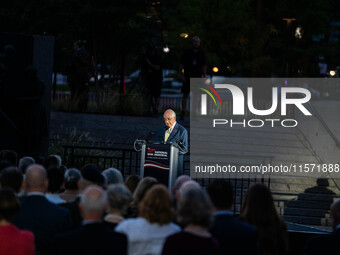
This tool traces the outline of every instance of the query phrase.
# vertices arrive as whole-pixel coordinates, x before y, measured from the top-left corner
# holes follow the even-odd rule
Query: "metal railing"
[[[99,169],[106,169],[112,167],[116,168],[121,171],[124,178],[133,174],[140,174],[140,168],[141,160],[140,162],[141,153],[135,151],[135,150],[124,145],[109,148],[105,147],[77,146],[64,145],[63,147],[64,151],[62,156],[64,164],[70,167],[74,167],[80,169],[86,164],[92,163],[97,165]],[[240,212],[241,206],[245,197],[245,194],[251,184],[260,182],[270,187],[270,178],[256,177],[248,177],[246,176],[242,178],[226,178],[232,185],[236,199],[234,209],[235,216]],[[259,157],[243,156],[230,154],[230,157],[245,158],[257,159],[261,164],[271,163],[273,157]],[[190,155],[186,154],[184,158],[184,174],[190,175]],[[205,187],[215,180],[215,178],[194,178],[201,186]]]

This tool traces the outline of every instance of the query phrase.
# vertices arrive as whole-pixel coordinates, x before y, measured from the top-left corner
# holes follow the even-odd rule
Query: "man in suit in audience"
[[[178,167],[177,174],[178,176],[183,174],[183,158],[184,158],[183,154],[187,153],[188,149],[188,133],[186,129],[182,126],[176,122],[176,114],[173,110],[169,109],[164,112],[163,116],[164,120],[164,125],[158,130],[157,135],[156,141],[161,143],[168,144],[174,144],[178,145],[179,151],[178,163]]]
[[[210,230],[211,234],[219,241],[220,247],[220,254],[258,254],[259,249],[256,228],[235,218],[232,211],[233,199],[233,192],[231,184],[222,179],[218,179],[210,184],[207,189],[207,191],[211,199],[213,205],[214,217],[213,224]]]
[[[70,255],[78,254],[87,255],[109,255],[107,254],[123,255],[127,255],[127,237],[123,234],[115,232],[111,229],[103,224],[102,219],[103,214],[107,205],[107,197],[105,191],[97,185],[91,185],[85,189],[81,197],[80,208],[83,218],[82,226],[67,233],[57,236],[54,242],[51,250],[51,254]]]
[[[24,229],[32,231],[35,237],[35,245],[38,252],[43,253],[47,251],[52,239],[57,234],[65,231],[71,229],[72,225],[70,214],[67,210],[49,202],[45,197],[48,185],[46,170],[41,165],[33,164],[27,168],[26,175],[24,183],[24,187],[27,193],[27,196],[21,198],[21,209],[14,219],[13,223],[20,229]]]
[[[331,211],[332,223],[333,233],[329,234],[326,234],[310,238],[306,243],[304,253],[305,255],[328,254],[332,254],[338,250],[339,249],[340,239],[340,199],[339,199],[335,201],[331,207]]]

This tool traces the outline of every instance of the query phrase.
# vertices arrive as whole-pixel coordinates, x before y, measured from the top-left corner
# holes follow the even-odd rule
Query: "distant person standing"
[[[89,88],[89,69],[90,63],[88,54],[85,50],[85,45],[83,41],[76,41],[74,44],[74,49],[75,51],[71,63],[67,80],[70,87],[71,99],[71,103],[76,106],[77,111],[85,111],[87,108]]]
[[[200,39],[197,35],[192,38],[192,48],[185,50],[182,55],[181,60],[180,67],[181,71],[184,71],[184,79],[182,89],[183,96],[182,99],[182,105],[181,120],[183,120],[185,115],[186,110],[187,100],[190,90],[190,78],[205,78],[207,71],[205,54],[199,49],[200,45]]]

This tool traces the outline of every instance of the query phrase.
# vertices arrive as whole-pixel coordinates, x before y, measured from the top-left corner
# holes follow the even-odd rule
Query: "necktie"
[[[164,139],[164,142],[165,144],[170,135],[170,128],[166,131]]]

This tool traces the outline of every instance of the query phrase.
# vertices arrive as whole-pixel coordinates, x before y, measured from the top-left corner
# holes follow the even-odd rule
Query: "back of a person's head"
[[[109,168],[105,170],[101,173],[104,175],[106,182],[106,184],[107,186],[113,184],[120,184],[124,183],[123,177],[121,173],[118,169],[114,168]]]
[[[27,168],[25,178],[25,188],[27,192],[37,191],[42,192],[46,192],[48,183],[46,170],[45,169],[42,165],[34,164]]]
[[[104,187],[105,185],[105,179],[104,175],[103,175],[95,164],[86,164],[86,165],[82,167],[80,171],[82,176],[81,183],[81,190],[84,190],[87,186],[92,185],[97,185],[101,187]]]
[[[137,204],[141,202],[145,195],[148,190],[154,185],[158,183],[157,179],[156,179],[152,177],[146,177],[142,179],[137,186],[134,193],[133,194],[133,202]]]
[[[0,160],[0,175],[1,173],[5,168],[9,167],[14,166],[12,163],[6,160]]]
[[[187,190],[194,189],[200,189],[202,188],[199,183],[193,180],[189,180],[185,182],[180,186],[180,187],[178,191],[177,190],[178,195],[177,195],[180,200],[182,195],[182,194],[186,192]]]
[[[26,157],[22,157],[19,161],[18,165],[19,171],[20,169],[22,173],[25,174],[27,167],[35,163],[35,162],[34,158],[28,156]]]
[[[1,188],[0,191],[0,220],[4,220],[8,222],[11,222],[16,213],[20,210],[20,204],[19,200],[12,189],[8,188]]]
[[[43,165],[44,165],[45,168],[48,169],[52,167],[60,167],[62,164],[62,160],[60,156],[58,155],[49,155],[45,160]]]
[[[2,172],[0,178],[1,187],[4,188],[6,187],[14,190],[14,192],[19,193],[22,186],[23,180],[23,175],[21,171],[18,168],[14,167],[6,167]]]
[[[208,185],[207,189],[207,193],[208,193],[214,207],[218,210],[230,210],[233,204],[233,190],[232,185],[228,182],[222,179],[217,179]]]
[[[258,226],[266,226],[271,225],[276,223],[279,217],[274,205],[273,199],[270,191],[268,187],[260,183],[256,183],[249,188],[247,192],[245,200],[243,204],[241,212],[240,217],[245,220],[249,223]]]
[[[52,193],[56,193],[60,191],[61,188],[64,181],[64,169],[60,167],[49,167],[51,168],[47,169],[48,187],[48,191]]]
[[[210,199],[205,190],[201,189],[193,188],[187,190],[181,194],[181,198],[178,205],[177,220],[182,226],[186,226],[190,224],[197,225],[207,228],[209,228],[212,223],[212,205]]]
[[[71,168],[65,171],[64,177],[65,189],[70,190],[79,190],[78,183],[82,177],[80,172],[78,169],[74,168]]]
[[[182,175],[180,176],[176,178],[178,179],[176,179],[174,184],[173,189],[178,190],[179,190],[182,185],[186,182],[190,180],[191,180],[190,176],[186,175]]]
[[[160,184],[156,184],[149,189],[146,193],[144,197],[139,206],[139,216],[145,218],[151,223],[157,223],[161,225],[168,224],[170,223],[173,217],[172,202],[170,194],[168,190],[164,185]]]
[[[81,196],[80,204],[82,208],[85,213],[92,213],[94,212],[99,214],[103,213],[107,202],[107,196],[105,191],[100,187],[96,185],[89,185],[83,192]]]
[[[2,160],[6,160],[10,162],[12,165],[13,166],[17,166],[18,156],[18,155],[15,151],[9,150],[3,150],[1,151],[0,152],[0,161]]]
[[[124,183],[126,187],[130,190],[131,194],[133,194],[141,179],[139,175],[134,175],[136,174],[132,175],[131,175],[127,177]]]
[[[118,211],[123,214],[125,213],[128,207],[132,200],[132,196],[130,190],[123,184],[112,184],[108,186],[107,190],[107,194],[109,205],[109,212],[116,211]]]

